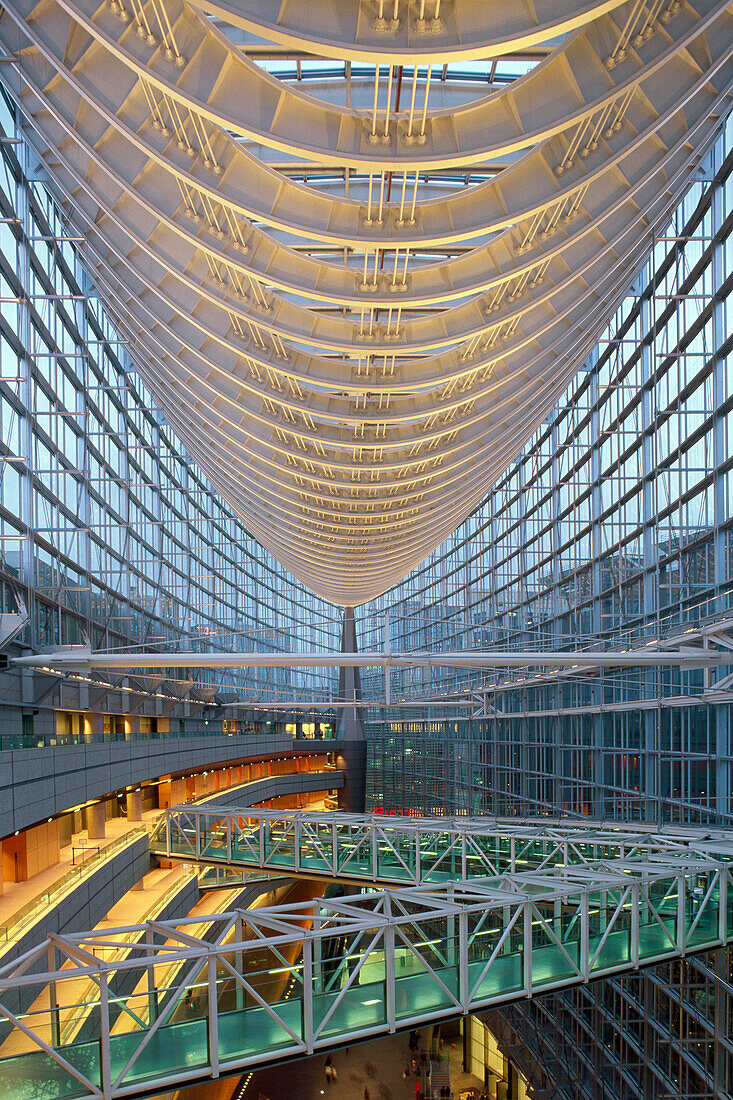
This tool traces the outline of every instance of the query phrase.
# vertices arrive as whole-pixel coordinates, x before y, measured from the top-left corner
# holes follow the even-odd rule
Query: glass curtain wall
[[[406,581],[364,609],[360,624],[362,646],[390,643],[393,650],[491,648],[524,650],[633,647],[698,629],[729,617],[733,594],[733,374],[731,322],[733,275],[733,128],[728,124],[607,330],[557,407],[472,517]],[[533,668],[488,675],[448,669],[391,671],[391,701],[407,705],[370,715],[370,805],[399,812],[544,814],[733,825],[731,696],[722,680],[732,669],[688,672],[659,667],[556,674]],[[733,1096],[733,971],[730,953],[720,952],[513,1008],[503,1015],[564,1096],[720,1098]],[[383,696],[383,679],[365,676],[365,689]]]
[[[31,617],[18,642],[34,651],[45,646],[85,644],[104,650],[129,647],[279,651],[338,647],[338,610],[304,589],[258,545],[190,460],[134,371],[135,350],[120,339],[78,260],[74,238],[67,227],[62,196],[53,195],[6,98],[0,94],[0,530],[0,595],[3,611],[15,611],[19,595]],[[269,701],[330,692],[333,675],[327,670],[262,670],[248,672],[196,674],[200,685]]]

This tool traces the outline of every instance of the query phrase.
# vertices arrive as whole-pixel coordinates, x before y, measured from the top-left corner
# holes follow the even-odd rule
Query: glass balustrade
[[[532,838],[446,829],[371,828],[369,822],[277,815],[186,811],[171,815],[155,829],[154,844],[170,843],[170,852],[217,865],[232,863],[329,874],[333,866],[366,880],[364,893],[352,893],[343,912],[324,898],[299,908],[284,907],[238,915],[240,941],[197,947],[175,935],[148,960],[131,955],[129,933],[115,956],[106,936],[98,951],[105,978],[60,969],[50,987],[41,981],[18,1027],[8,1017],[0,1025],[0,1079],[4,1100],[93,1096],[108,1060],[111,1076],[131,1088],[209,1076],[214,1053],[221,1064],[252,1064],[273,1055],[285,1056],[370,1034],[488,1006],[531,992],[535,993],[720,944],[722,932],[733,937],[733,888],[728,867],[690,851],[669,871],[643,847],[576,839],[569,844],[550,837]],[[370,880],[411,884],[421,878],[430,887],[375,892]],[[108,983],[108,1009],[103,1009],[99,981]],[[725,921],[722,917],[721,874],[725,881]],[[15,992],[0,990],[0,1005]]]

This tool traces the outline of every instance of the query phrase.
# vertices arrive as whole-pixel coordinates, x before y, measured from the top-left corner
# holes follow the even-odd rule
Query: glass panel
[[[640,901],[639,932],[639,958],[649,958],[672,951],[677,940],[678,887],[676,878],[672,878],[648,884],[645,888],[649,904],[643,896]],[[650,904],[656,910],[657,918],[652,911]]]
[[[460,843],[452,844],[454,837],[444,833],[437,832],[420,835],[420,873],[422,881],[433,882],[438,882],[450,879],[460,879],[462,875],[462,866],[461,847]]]
[[[281,820],[264,820],[262,826],[264,833],[264,851],[265,859],[268,865],[281,866],[290,868],[295,866],[296,854],[295,829],[294,823]]]
[[[386,1026],[386,1001],[384,980],[362,984],[354,984],[343,993],[337,992],[314,995],[314,1020],[317,1026],[324,1020],[329,1010],[338,1001],[337,1006],[321,1033],[322,1036],[336,1036],[377,1026],[381,1024]]]
[[[371,832],[351,826],[339,826],[337,832],[337,847],[339,867],[349,874],[371,874]]]
[[[220,1014],[218,1022],[219,1042],[219,1056],[221,1061],[252,1056],[262,1052],[281,1049],[296,1045],[296,1041],[263,1007],[259,1007]],[[272,1007],[285,1024],[302,1040],[303,1035],[302,1004],[300,998],[277,1002]]]
[[[154,1079],[176,1071],[184,1071],[207,1065],[209,1060],[207,1036],[207,1022],[204,1018],[165,1025],[155,1033],[124,1079],[126,1084],[147,1079]],[[120,1073],[129,1059],[146,1036],[139,1030],[130,1033],[110,1036],[110,1055],[113,1081]]]
[[[533,987],[556,982],[563,978],[571,978],[576,975],[579,962],[580,910],[566,904],[562,906],[551,903],[536,903],[532,923],[532,951],[531,970]],[[558,944],[551,933],[559,940]]]
[[[0,1084],[4,1100],[37,1100],[41,1097],[66,1098],[88,1096],[88,1089],[47,1054],[40,1050],[0,1060]],[[61,1048],[60,1052],[70,1063],[96,1085],[100,1086],[99,1055],[99,1044],[94,1042]]]
[[[332,867],[333,839],[331,826],[314,823],[308,827],[308,836],[304,829],[300,852],[301,868],[311,870],[328,870]]]
[[[478,986],[472,994],[472,1002],[478,1002],[496,999],[508,993],[515,992],[523,987],[524,961],[523,925],[521,917],[515,922]],[[468,914],[468,929],[469,933],[468,958],[469,988],[472,989],[481,976],[489,960],[500,942],[504,929],[514,915],[514,910],[508,906],[501,910],[491,911],[478,915]]]
[[[415,864],[416,854],[414,837],[403,835],[390,831],[390,847],[383,841],[378,840],[377,860],[378,872],[379,877],[393,881],[415,881]]]

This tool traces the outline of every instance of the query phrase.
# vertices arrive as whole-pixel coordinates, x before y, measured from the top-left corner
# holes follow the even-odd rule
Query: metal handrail
[[[52,906],[71,888],[85,879],[102,864],[119,853],[121,849],[148,832],[142,825],[124,834],[99,850],[88,860],[81,864],[74,866],[48,889],[35,897],[15,912],[11,921],[4,925],[0,925],[0,943],[7,944],[18,938],[18,933],[27,931],[33,915],[38,914]]]

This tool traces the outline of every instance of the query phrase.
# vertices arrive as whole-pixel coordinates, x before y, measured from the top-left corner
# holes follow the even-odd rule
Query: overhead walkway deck
[[[233,806],[210,807],[200,805],[171,807],[160,818],[151,836],[151,851],[164,857],[277,872],[332,877],[344,882],[400,886],[452,882],[532,871],[562,873],[567,869],[589,866],[594,872],[603,865],[667,862],[678,855],[706,858],[710,852],[733,851],[733,832],[707,828],[575,821],[544,818],[498,820],[492,817],[405,817],[380,814],[322,813],[305,810],[264,810]]]
[[[575,825],[541,820],[513,825],[486,819],[389,820],[347,815],[171,810],[165,826],[171,845],[197,840],[187,858],[214,862],[239,828],[256,852],[275,844],[255,866],[338,877],[344,870],[370,888],[365,892],[215,915],[205,940],[196,935],[195,921],[150,922],[130,928],[54,937],[0,972],[0,1030],[23,1033],[25,1051],[0,1062],[3,1100],[137,1096],[475,1010],[723,945],[733,940],[733,836],[720,830]],[[97,1029],[84,1043],[55,1044],[54,1020],[66,1011],[81,976],[90,979],[97,994],[87,1010]],[[7,1004],[22,985],[51,990],[44,1012],[15,1016]],[[121,938],[135,945],[122,959],[116,949]],[[386,882],[407,884],[374,889],[374,870]],[[290,852],[291,864],[266,862]],[[170,835],[173,820],[183,835]]]

